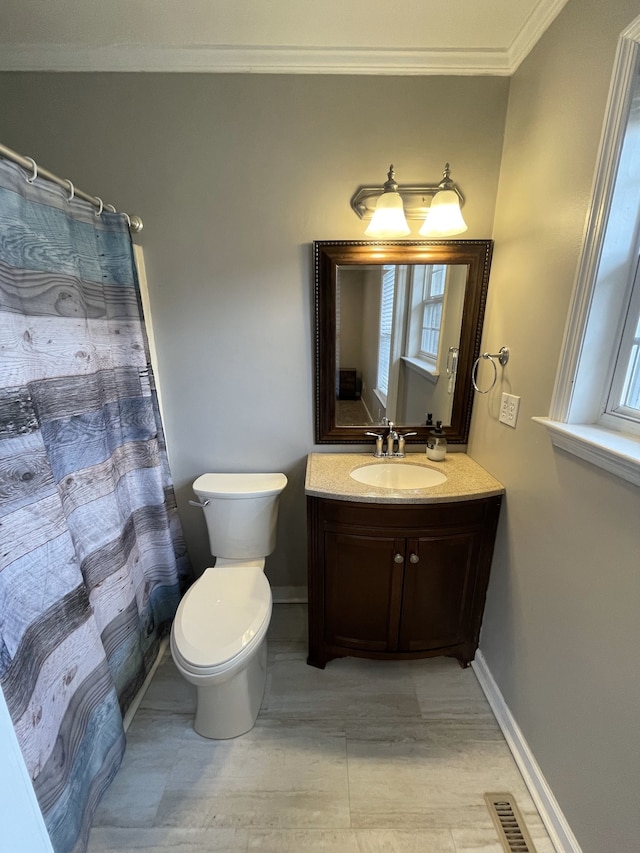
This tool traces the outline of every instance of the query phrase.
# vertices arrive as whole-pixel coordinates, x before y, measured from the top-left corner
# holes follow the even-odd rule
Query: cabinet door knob
[[[405,560],[404,559],[403,555],[399,553],[396,553],[394,557],[394,562],[397,563],[401,563]]]
[[[414,564],[418,563],[420,558],[419,557],[416,553],[412,553],[409,559],[412,564]]]

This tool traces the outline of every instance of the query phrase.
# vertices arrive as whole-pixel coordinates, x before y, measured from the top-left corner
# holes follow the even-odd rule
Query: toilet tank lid
[[[206,473],[197,478],[193,484],[194,491],[201,496],[210,497],[241,498],[268,496],[278,494],[287,486],[287,477],[281,473]]]

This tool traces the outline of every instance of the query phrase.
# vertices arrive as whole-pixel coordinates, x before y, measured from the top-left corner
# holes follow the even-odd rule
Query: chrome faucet
[[[391,421],[387,421],[387,423],[389,430],[386,441],[386,455],[391,457],[395,455],[395,443],[398,442],[399,438],[398,432],[395,429],[395,424]]]
[[[386,437],[386,451],[383,451],[383,445],[385,438],[382,433],[366,431],[365,435],[373,437],[376,439],[374,455],[377,458],[391,458],[389,457],[402,458],[405,456],[405,442],[406,438],[418,434],[415,432],[411,432],[403,434],[399,434],[395,428],[394,423],[385,418],[384,425],[388,427],[389,431]]]

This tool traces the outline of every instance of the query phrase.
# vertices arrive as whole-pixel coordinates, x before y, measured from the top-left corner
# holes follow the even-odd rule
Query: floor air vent
[[[518,808],[512,795],[505,793],[486,793],[485,799],[503,847],[507,853],[536,853],[533,843]]]

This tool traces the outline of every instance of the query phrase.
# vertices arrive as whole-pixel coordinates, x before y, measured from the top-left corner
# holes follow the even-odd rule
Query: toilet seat
[[[246,659],[263,639],[269,624],[272,606],[271,588],[262,568],[264,561],[238,562],[231,565],[216,566],[208,569],[189,589],[179,604],[172,628],[172,650],[178,653],[181,665],[189,672],[205,675],[224,671]]]

